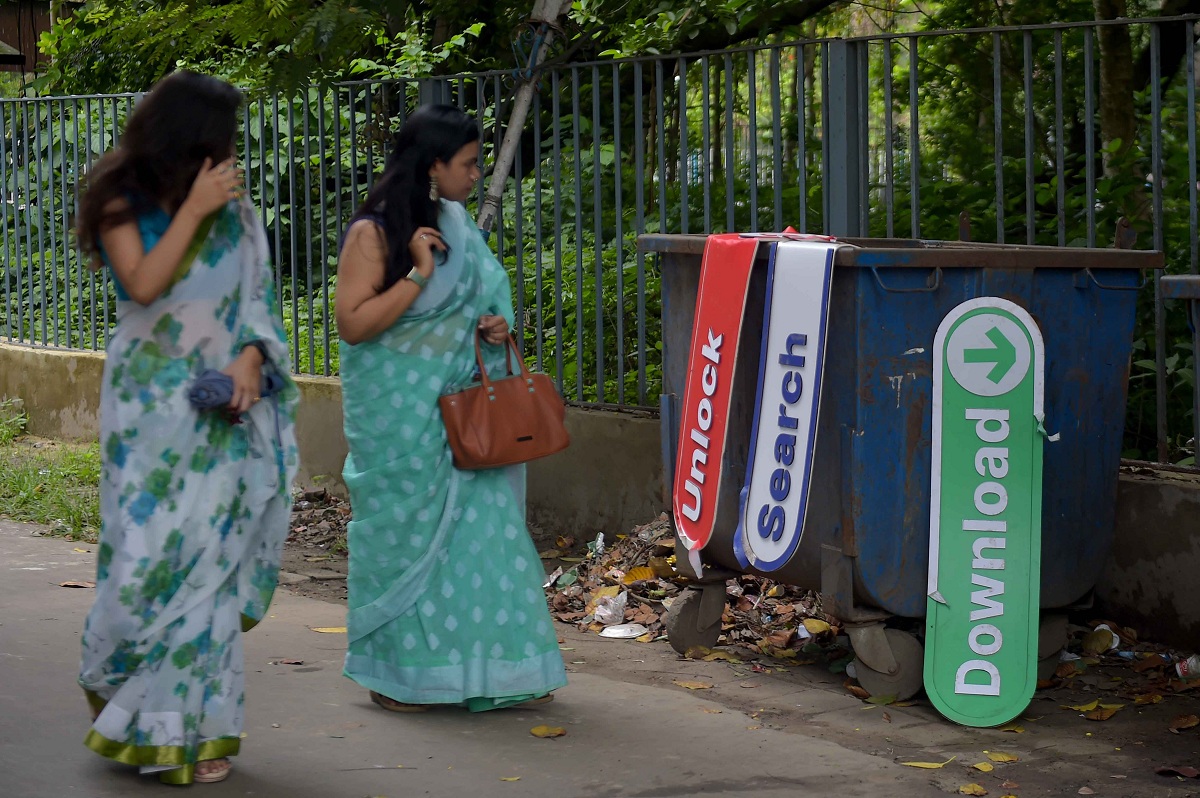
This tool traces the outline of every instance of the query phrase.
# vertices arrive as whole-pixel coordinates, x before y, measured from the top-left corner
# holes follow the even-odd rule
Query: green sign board
[[[960,304],[940,323],[934,346],[931,513],[924,683],[932,703],[947,719],[976,728],[994,726],[1013,720],[1027,707],[1036,687],[1040,582],[1044,349],[1040,329],[1024,309],[1006,300],[987,296]]]

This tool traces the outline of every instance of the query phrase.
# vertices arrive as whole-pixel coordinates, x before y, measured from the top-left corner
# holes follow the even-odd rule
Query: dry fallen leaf
[[[994,765],[988,762],[981,762],[973,765],[971,767],[981,772],[988,773],[994,771]]]
[[[803,622],[804,627],[810,634],[815,635],[832,630],[830,624],[822,620],[811,618],[806,618]]]
[[[96,586],[95,582],[89,581],[66,581],[59,584],[60,587],[71,588],[83,588],[88,589],[97,587]]]
[[[311,630],[318,633],[333,634],[344,634],[348,631],[344,625],[339,627],[312,627]]]
[[[870,693],[862,687],[847,680],[843,686],[845,689],[857,698],[864,700],[870,698]]]
[[[629,585],[637,582],[650,580],[655,578],[655,573],[651,568],[644,566],[640,566],[631,569],[626,573],[622,580],[624,584]]]
[[[999,731],[1017,733],[1024,733],[1025,729],[1014,722],[1005,725],[999,728]]]
[[[501,777],[500,780],[507,782],[515,782],[520,780],[520,777]]]
[[[1138,705],[1142,705],[1157,704],[1162,702],[1165,698],[1160,694],[1151,694],[1147,695],[1136,696],[1133,702]]]
[[[901,765],[925,769],[939,769],[943,767],[956,759],[956,755],[952,757],[944,762],[939,763],[927,762],[900,762]]]
[[[1082,649],[1085,654],[1101,654],[1113,647],[1113,634],[1106,630],[1101,629],[1089,633],[1084,636],[1082,642]]]
[[[562,550],[570,549],[576,542],[573,537],[558,536],[556,539],[556,547]]]
[[[1148,657],[1135,661],[1132,666],[1132,670],[1138,673],[1143,673],[1149,670],[1161,667],[1167,664],[1159,655],[1155,654]]]
[[[564,553],[557,549],[549,549],[538,553],[539,559],[545,560],[554,559],[559,557]]]
[[[739,657],[725,650],[711,650],[702,657],[703,661],[711,662],[720,660],[732,663],[740,663],[744,661]]]
[[[1055,677],[1062,679],[1071,677],[1075,675],[1079,672],[1079,669],[1074,661],[1069,661],[1067,662],[1063,662],[1058,665],[1055,672]]]
[[[1006,780],[1000,785],[1002,789],[1010,790],[1014,789],[1018,789],[1020,787],[1019,783],[1014,782],[1010,780]]]
[[[1172,732],[1178,733],[1178,731],[1193,728],[1200,724],[1200,719],[1195,715],[1182,715],[1178,716],[1170,723],[1169,728]]]
[[[1192,767],[1161,767],[1156,770],[1157,775],[1178,776],[1189,778],[1200,778],[1200,771]]]
[[[884,711],[882,717],[885,722],[889,723],[893,722],[889,712]]]
[[[92,551],[77,547],[72,550],[77,553],[92,553],[90,552]]]
[[[999,763],[1007,763],[1019,761],[1019,757],[1015,755],[1002,752],[985,752],[991,761]],[[1011,785],[1014,787],[1017,785]]]
[[[719,709],[707,708],[702,708],[702,711],[708,714],[721,714],[723,710]]]
[[[1095,791],[1090,787],[1084,786],[1078,790],[1078,794],[1083,795],[1094,795]]]
[[[1062,705],[1061,708],[1082,712],[1089,712],[1096,709],[1099,705],[1099,700],[1095,700],[1087,704],[1077,705]]]
[[[1092,721],[1105,721],[1109,719],[1124,706],[1122,705],[1100,705],[1098,709],[1085,713],[1085,718]]]
[[[980,785],[975,783],[960,786],[958,791],[960,795],[975,796],[985,796],[988,794],[986,789]]]
[[[565,728],[540,725],[531,729],[530,732],[533,736],[541,738],[554,738],[564,736],[567,732]]]
[[[678,686],[691,690],[711,689],[713,685],[708,683],[691,681],[684,681],[676,680],[672,682]]]

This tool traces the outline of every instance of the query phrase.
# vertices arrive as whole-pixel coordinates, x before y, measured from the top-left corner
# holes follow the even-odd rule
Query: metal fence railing
[[[1157,19],[895,34],[559,66],[543,71],[492,243],[513,274],[521,333],[533,365],[552,374],[569,400],[626,407],[655,407],[661,375],[658,273],[634,245],[642,232],[693,233],[782,229],[850,235],[943,238],[1056,245],[1112,246],[1120,223],[1139,233],[1137,245],[1164,250],[1170,272],[1198,271],[1195,16]],[[449,101],[476,115],[485,129],[484,165],[499,145],[514,92],[510,74],[495,72],[389,82],[356,82],[248,102],[241,145],[248,183],[269,233],[296,372],[332,375],[338,372],[337,336],[331,312],[338,236],[382,165],[391,133],[421,101]],[[78,177],[116,138],[134,95],[0,100],[0,171],[5,223],[0,234],[0,333],[9,340],[51,346],[101,348],[111,321],[113,295],[107,274],[85,271],[69,237]],[[1128,455],[1179,462],[1192,454],[1194,361],[1184,309],[1159,296],[1157,278],[1144,294],[1131,377]],[[1131,82],[1110,80],[1114,34],[1140,56]]]

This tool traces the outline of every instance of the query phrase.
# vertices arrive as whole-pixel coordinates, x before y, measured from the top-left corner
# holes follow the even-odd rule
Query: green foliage
[[[27,420],[21,400],[5,397],[0,400],[0,446],[4,446],[9,444],[23,433]]]
[[[71,94],[143,91],[175,68],[188,67],[224,77],[257,94],[267,87],[291,92],[307,85],[358,76],[376,78],[416,78],[427,74],[513,68],[515,53],[531,46],[530,0],[432,0],[420,3],[397,0],[91,0],[44,35],[39,45],[51,64],[36,86],[41,93]],[[706,49],[798,33],[797,25],[830,7],[850,5],[844,0],[806,0],[782,5],[768,0],[707,0],[684,7],[662,0],[577,0],[560,24],[551,58],[577,60],[604,54],[664,53],[682,47]],[[529,55],[526,51],[515,60],[523,65]]]
[[[36,444],[22,439],[0,445],[0,506],[5,516],[15,521],[49,525],[52,532],[74,540],[97,542],[100,523],[99,498],[100,458],[98,443],[84,446],[46,442]]]
[[[544,75],[516,168],[506,191],[493,244],[514,277],[527,353],[576,400],[654,405],[661,384],[660,285],[655,261],[635,254],[637,233],[773,230],[788,224],[808,232],[826,232],[826,138],[843,134],[827,119],[822,42],[807,42],[771,50],[565,68]],[[976,241],[1110,246],[1119,217],[1132,218],[1143,249],[1153,243],[1150,100],[1144,91],[1129,102],[1137,141],[1105,143],[1098,113],[1086,118],[1083,30],[873,39],[867,46],[869,235],[954,239],[964,210]],[[337,335],[328,309],[335,294],[337,236],[382,162],[390,134],[418,96],[416,81],[402,79],[261,96],[249,106],[243,151],[250,187],[268,228],[296,370],[337,374]],[[111,293],[73,259],[44,246],[64,224],[61,203],[71,194],[76,168],[71,147],[97,154],[110,140],[91,107],[56,117],[37,105],[4,112],[7,139],[24,143],[6,154],[5,195],[34,201],[5,205],[7,270],[0,318],[19,338],[86,346],[92,334],[102,344]],[[1162,96],[1163,211],[1157,232],[1172,272],[1192,265],[1188,197],[1187,89],[1176,80]],[[494,33],[494,26],[469,29],[437,50],[416,22],[372,41],[388,55],[355,54],[363,75],[446,70]],[[1154,299],[1148,288],[1140,298],[1125,450],[1130,456],[1155,457]],[[1168,303],[1164,334],[1171,459],[1187,457],[1194,364],[1182,311]],[[1030,1],[997,5],[963,0],[929,7],[894,24],[896,29],[1030,21],[1040,12]],[[485,162],[490,162],[512,89],[495,75],[448,78],[453,101],[476,111],[485,129]],[[626,7],[645,28],[653,18],[681,30],[689,24],[673,6]],[[605,3],[578,3],[573,12],[580,24],[611,10]],[[826,24],[861,31],[863,18],[843,8]],[[1073,0],[1057,10],[1065,19],[1087,19],[1090,4]],[[1129,28],[1138,48],[1148,40],[1147,25]],[[992,56],[1000,51],[998,95]],[[912,229],[910,203],[918,206],[918,229]],[[98,302],[97,324],[89,327],[92,301]],[[890,3],[897,14],[916,5]]]
[[[294,87],[342,74],[347,58],[341,54],[362,53],[372,46],[373,34],[383,24],[378,2],[373,4],[346,0],[215,0],[90,0],[81,10],[63,20],[41,38],[40,47],[51,63],[37,86],[44,93],[77,94],[143,91],[178,67],[191,68],[217,75],[252,90],[268,86]]]
[[[355,57],[349,64],[348,71],[350,75],[392,80],[410,79],[432,74],[443,64],[466,52],[469,38],[477,38],[485,27],[483,23],[475,23],[467,28],[463,33],[450,37],[446,42],[436,45],[431,42],[429,36],[416,29],[404,29],[391,36],[381,31],[375,35],[375,45],[383,54],[378,60],[370,57]]]

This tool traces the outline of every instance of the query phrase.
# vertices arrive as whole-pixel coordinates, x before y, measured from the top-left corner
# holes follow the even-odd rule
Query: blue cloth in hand
[[[233,396],[233,382],[230,376],[218,370],[208,369],[197,378],[188,391],[189,402],[198,410],[210,410],[228,406]],[[260,395],[264,398],[275,395],[283,388],[284,380],[273,371],[263,371]]]

